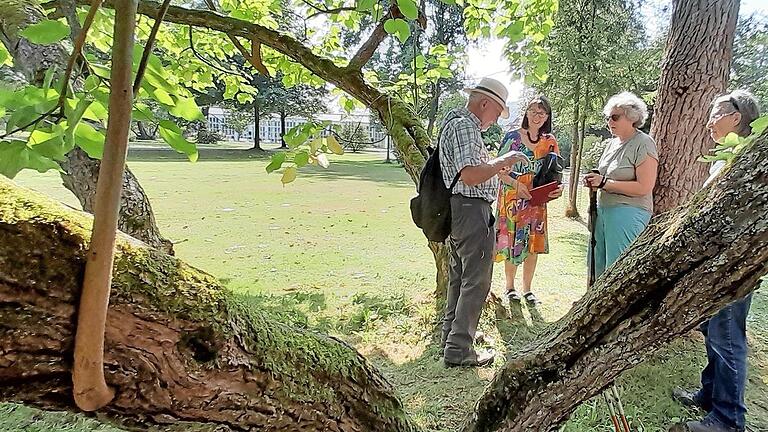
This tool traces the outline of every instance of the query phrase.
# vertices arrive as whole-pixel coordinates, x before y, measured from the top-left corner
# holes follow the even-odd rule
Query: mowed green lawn
[[[353,344],[383,370],[398,389],[414,417],[429,431],[454,431],[493,374],[494,370],[446,370],[439,364],[437,351],[430,343],[430,333],[436,318],[432,302],[434,263],[423,236],[411,222],[407,202],[414,194],[413,184],[398,164],[385,164],[381,153],[349,154],[333,158],[329,168],[305,168],[294,183],[282,186],[279,174],[265,174],[268,159],[243,150],[218,150],[212,147],[201,149],[200,161],[193,165],[170,151],[151,149],[134,150],[129,156],[129,164],[150,197],[161,232],[175,242],[176,255],[220,278],[231,289],[253,295],[255,303],[272,310],[296,326],[309,326],[336,334]],[[480,326],[487,336],[484,344],[509,353],[535,338],[547,324],[560,318],[584,292],[587,233],[583,223],[562,217],[565,205],[561,199],[550,206],[551,254],[540,258],[534,289],[544,303],[538,309],[488,307]],[[704,362],[703,342],[695,335],[676,343],[620,379],[625,407],[637,430],[663,431],[671,422],[700,415],[681,408],[667,397],[674,385],[695,385]],[[749,421],[753,430],[768,430],[768,304],[763,293],[756,294],[749,325],[752,350],[748,391]],[[108,426],[80,416],[41,413],[20,405],[0,405],[0,430],[109,430]],[[610,422],[600,398],[583,404],[564,431],[610,431]],[[62,187],[56,174],[22,173],[17,182],[43,191],[76,207],[77,201]],[[503,290],[503,269],[497,264],[492,291],[500,296]]]

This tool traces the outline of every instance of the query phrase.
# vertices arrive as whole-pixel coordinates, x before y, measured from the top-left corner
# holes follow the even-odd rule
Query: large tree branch
[[[566,420],[582,401],[599,394],[623,372],[635,366],[667,343],[693,329],[724,306],[754,290],[762,276],[768,272],[768,167],[763,162],[768,156],[768,131],[740,155],[732,167],[715,185],[698,193],[688,205],[658,217],[607,272],[602,275],[582,300],[538,341],[514,356],[495,377],[463,430],[467,432],[494,431],[501,427],[506,431],[543,431],[555,429]]]
[[[106,323],[105,354],[106,382],[116,390],[115,400],[100,411],[110,417],[127,417],[143,425],[187,421],[229,426],[232,430],[288,431],[326,430],[347,431],[413,432],[415,428],[387,380],[357,352],[338,340],[309,331],[288,328],[248,299],[228,292],[213,277],[122,234],[117,241],[111,301]],[[10,181],[0,176],[0,317],[0,400],[25,402],[46,408],[73,409],[70,376],[76,307],[87,254],[91,218],[30,190],[17,187]]]

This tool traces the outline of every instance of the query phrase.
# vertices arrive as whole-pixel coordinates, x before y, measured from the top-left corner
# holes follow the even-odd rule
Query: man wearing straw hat
[[[480,367],[493,364],[494,352],[477,353],[473,347],[474,339],[483,305],[490,290],[495,236],[494,222],[491,207],[498,190],[498,173],[527,158],[521,152],[510,152],[494,159],[490,157],[480,134],[497,121],[499,117],[508,118],[509,114],[506,104],[508,93],[504,85],[495,79],[483,78],[477,86],[463,90],[470,95],[466,107],[456,109],[448,113],[441,127],[438,142],[443,179],[447,188],[458,178],[452,191],[451,204],[451,233],[448,239],[450,258],[449,285],[442,331],[443,360],[446,367],[462,366],[467,367]]]

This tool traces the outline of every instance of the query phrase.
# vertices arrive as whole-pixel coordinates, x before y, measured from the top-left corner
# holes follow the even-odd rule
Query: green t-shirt
[[[618,181],[637,181],[636,168],[650,156],[658,161],[658,152],[654,140],[648,135],[641,131],[637,131],[635,135],[623,143],[617,138],[610,140],[603,153],[598,164],[598,169],[602,175],[606,175],[611,179]],[[627,205],[644,209],[653,213],[653,200],[652,193],[643,196],[635,197],[599,190],[598,204],[602,207],[607,207]]]

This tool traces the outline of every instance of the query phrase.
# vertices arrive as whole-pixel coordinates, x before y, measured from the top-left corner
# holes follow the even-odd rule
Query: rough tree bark
[[[521,351],[503,367],[481,398],[463,431],[548,431],[564,422],[580,402],[600,393],[623,372],[638,364],[665,344],[686,333],[727,304],[755,289],[761,276],[768,272],[768,166],[763,162],[768,155],[768,131],[742,154],[718,184],[701,191],[684,207],[657,218],[611,268],[601,276],[587,295],[537,342]]]
[[[110,309],[106,325],[105,363],[107,384],[116,389],[116,399],[101,411],[109,416],[131,418],[140,428],[155,423],[189,421],[225,425],[237,430],[288,431],[415,431],[388,381],[360,355],[341,341],[311,332],[289,328],[221,287],[215,278],[122,234],[118,239]],[[0,178],[0,317],[0,400],[23,402],[50,409],[74,409],[70,375],[77,301],[88,248],[87,240],[93,219],[29,190],[17,187],[9,180]]]
[[[658,181],[654,191],[654,207],[657,214],[675,207],[690,197],[704,181],[708,169],[707,165],[695,162],[699,155],[708,153],[713,144],[705,127],[709,112],[709,102],[719,93],[725,91],[728,81],[732,57],[734,34],[738,16],[739,0],[676,0],[673,12],[651,130],[658,147],[660,159]]]
[[[104,409],[107,415],[129,417],[141,422],[202,421],[243,429],[276,430],[402,431],[415,429],[384,379],[361,356],[342,343],[316,334],[289,329],[218,287],[215,279],[157,250],[121,236],[117,248],[112,303],[107,322],[106,348],[107,382],[118,390],[116,400]],[[463,431],[548,431],[560,425],[582,401],[600,393],[615,378],[676,337],[685,334],[725,304],[750,292],[768,269],[768,165],[762,163],[768,156],[768,131],[743,153],[718,184],[699,193],[688,206],[658,219],[597,282],[592,291],[544,335],[507,362],[478,402]],[[71,408],[69,376],[75,308],[85,258],[90,218],[0,179],[0,317],[0,399],[25,402],[49,408]]]
[[[30,83],[39,84],[43,82],[45,71],[52,68],[63,72],[69,55],[61,44],[43,45],[33,44],[18,35],[19,31],[29,25],[40,21],[43,17],[41,8],[29,0],[9,0],[0,6],[0,39],[13,57],[14,66]],[[124,186],[119,225],[120,230],[166,252],[173,253],[173,246],[170,241],[162,237],[157,226],[151,206],[142,187],[133,173],[127,168],[123,181]],[[63,169],[62,178],[63,185],[77,197],[85,211],[92,212],[96,189],[96,182],[100,161],[91,158],[80,148],[76,148],[66,154],[67,159],[59,163]]]

